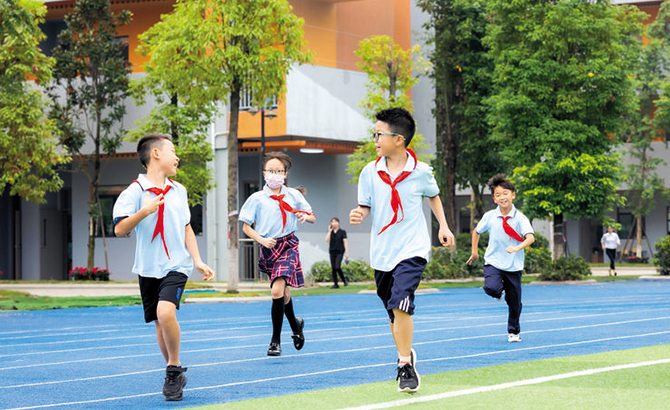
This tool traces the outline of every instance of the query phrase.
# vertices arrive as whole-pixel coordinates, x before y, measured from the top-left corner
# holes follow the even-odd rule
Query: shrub
[[[533,250],[538,248],[545,249],[549,250],[549,240],[540,234],[538,233],[534,233],[535,242],[530,246]]]
[[[471,265],[467,265],[466,263],[470,256],[470,250],[469,246],[466,251],[458,248],[453,250],[443,247],[432,247],[432,257],[425,270],[423,275],[423,279],[428,280],[463,278],[483,275],[483,250],[479,249],[479,260]]]
[[[330,262],[326,261],[318,261],[311,266],[310,273],[311,278],[315,282],[323,282],[332,281],[332,273],[331,269]]]
[[[343,263],[341,266],[345,278],[350,282],[369,281],[374,280],[374,270],[367,262],[360,260],[350,260],[349,263]],[[332,273],[331,266],[329,261],[320,261],[313,264],[310,270],[311,279],[315,282],[332,282]]]
[[[550,269],[543,272],[538,276],[538,280],[545,281],[556,281],[579,280],[583,279],[586,276],[591,275],[590,265],[580,256],[571,255],[567,257],[563,256],[553,262]]]
[[[648,261],[648,257],[638,257],[637,255],[633,255],[631,256],[627,256],[624,261],[627,263],[639,263],[646,264]]]
[[[455,236],[456,248],[459,250],[470,252],[471,248],[471,243],[472,239],[471,237],[471,233],[461,233]],[[485,232],[481,234],[478,243],[478,248],[485,250],[488,243],[489,236],[489,232]]]
[[[525,252],[524,269],[523,270],[524,274],[541,273],[551,269],[552,263],[552,258],[550,250],[546,248],[532,248],[532,251],[527,249],[524,250]]]
[[[661,275],[670,275],[670,236],[667,236],[658,240],[655,245],[656,252],[653,257],[653,262],[655,266],[659,269]]]
[[[76,267],[69,271],[69,276],[71,280],[84,280],[105,281],[109,281],[110,274],[108,270],[96,267],[91,270],[85,267]]]
[[[374,270],[369,264],[364,261],[360,260],[350,260],[349,263],[342,263],[342,270],[347,280],[351,282],[370,281],[374,281]]]

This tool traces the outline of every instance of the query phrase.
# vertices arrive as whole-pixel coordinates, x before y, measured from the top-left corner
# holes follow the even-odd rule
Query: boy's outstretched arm
[[[370,213],[370,208],[368,207],[361,206],[359,205],[358,207],[350,211],[349,217],[350,221],[350,224],[355,225],[361,224],[361,223]]]
[[[478,244],[480,236],[480,235],[475,229],[472,234],[471,256],[469,258],[466,263],[469,265],[477,261],[479,257],[478,250]]]
[[[439,224],[438,237],[442,245],[446,247],[450,247],[455,245],[455,239],[453,234],[449,228],[446,219],[440,198],[437,194],[436,196],[428,198],[429,205]]]
[[[203,275],[205,280],[208,281],[213,279],[216,273],[207,265],[202,261],[199,252],[196,237],[192,228],[190,224],[187,224],[185,230],[185,243],[188,250],[194,262],[195,268]]]

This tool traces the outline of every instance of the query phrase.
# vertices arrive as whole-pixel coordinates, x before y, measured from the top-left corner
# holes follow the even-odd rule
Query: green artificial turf
[[[141,304],[141,296],[107,296],[85,297],[62,297],[40,296],[33,296],[26,292],[13,291],[9,290],[0,290],[0,311],[23,310],[67,309],[65,308],[93,307],[110,306],[135,305]]]
[[[397,382],[392,381],[328,389],[268,398],[200,407],[194,408],[201,410],[314,409],[323,410],[347,408],[424,397],[430,400],[399,407],[417,409],[576,409],[599,410],[622,409],[667,409],[670,398],[670,363],[651,365],[632,369],[616,370],[585,376],[575,376],[565,379],[434,400],[428,396],[486,386],[493,386],[505,383],[531,380],[540,377],[564,374],[573,372],[670,358],[670,345],[660,345],[651,347],[587,355],[509,364],[421,376],[421,391],[414,395],[397,393]],[[417,370],[421,369],[419,360]],[[331,377],[338,377],[336,372]]]

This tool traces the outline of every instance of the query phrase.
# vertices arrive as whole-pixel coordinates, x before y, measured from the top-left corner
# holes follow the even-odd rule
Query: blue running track
[[[161,392],[165,370],[163,358],[157,347],[154,324],[144,324],[141,306],[0,313],[0,409],[174,409],[395,379],[396,352],[389,329],[387,317],[376,294],[295,297],[294,302],[296,314],[305,318],[306,346],[299,352],[293,348],[289,326],[285,322],[281,357],[265,356],[271,333],[270,302],[206,304],[183,304],[178,316],[182,330],[181,361],[188,369],[188,381],[183,402],[165,402]],[[507,306],[485,295],[481,289],[454,289],[418,296],[416,301],[414,345],[418,358],[417,369],[422,375],[508,363],[587,354],[670,343],[670,281],[636,281],[589,285],[524,285],[521,343],[508,343],[506,330]]]

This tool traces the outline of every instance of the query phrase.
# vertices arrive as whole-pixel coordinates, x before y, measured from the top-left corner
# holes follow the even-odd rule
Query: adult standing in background
[[[340,229],[340,223],[338,217],[332,217],[325,240],[327,242],[329,242],[329,250],[332,274],[334,284],[331,288],[335,289],[339,288],[338,281],[338,272],[342,279],[344,286],[348,286],[348,282],[343,273],[341,265],[343,258],[348,259],[348,247],[346,230]]]
[[[620,240],[617,234],[611,226],[607,226],[607,232],[602,236],[601,241],[602,248],[606,253],[610,261],[609,275],[611,276],[612,274],[617,275],[615,268],[615,263],[617,247],[620,245]]]

